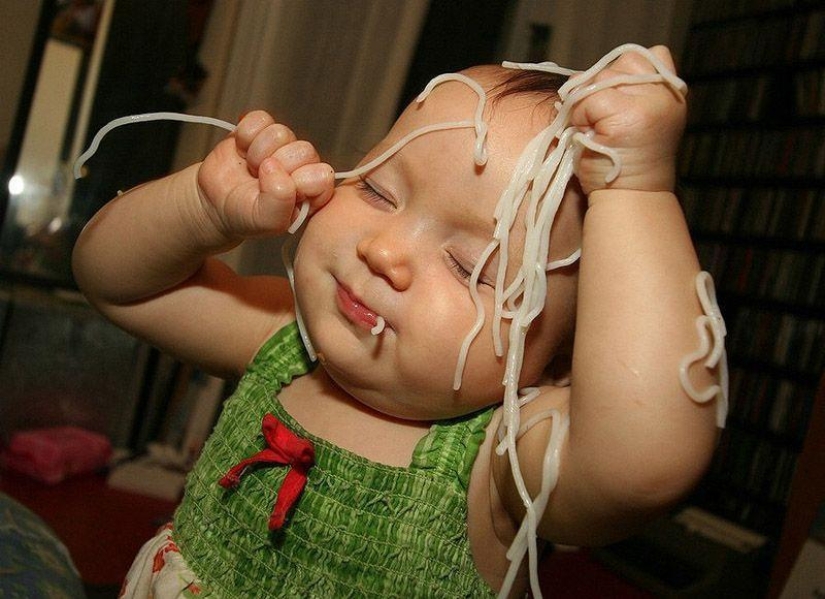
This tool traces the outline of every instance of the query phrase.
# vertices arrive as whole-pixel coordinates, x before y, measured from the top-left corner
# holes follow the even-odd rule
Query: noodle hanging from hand
[[[613,161],[613,168],[607,177],[609,183],[618,176],[621,166],[616,152],[594,142],[590,136],[577,130],[570,122],[572,106],[608,86],[663,82],[682,94],[686,89],[685,84],[673,74],[646,48],[631,44],[618,47],[582,74],[576,74],[551,63],[531,64],[503,63],[504,67],[542,71],[570,76],[569,80],[559,89],[560,102],[556,103],[556,115],[552,122],[528,144],[518,162],[509,184],[502,194],[495,212],[496,226],[493,240],[474,269],[472,282],[476,283],[481,270],[492,253],[499,251],[499,263],[495,288],[495,312],[493,316],[493,340],[498,355],[503,355],[502,318],[510,320],[504,380],[503,418],[500,426],[498,454],[507,452],[514,481],[525,508],[525,517],[508,553],[510,565],[499,596],[508,597],[524,556],[528,555],[531,589],[535,597],[541,597],[538,579],[537,527],[558,478],[561,449],[569,423],[568,417],[557,412],[548,412],[532,419],[525,427],[533,426],[537,418],[550,417],[553,423],[543,465],[541,489],[535,498],[529,496],[520,468],[516,444],[520,435],[520,408],[538,394],[520,398],[518,386],[523,360],[527,333],[532,322],[543,310],[547,292],[546,271],[570,266],[580,256],[580,250],[561,260],[551,260],[549,256],[550,230],[583,147],[605,155]],[[637,52],[646,57],[657,70],[656,74],[614,77],[600,83],[591,83],[594,77],[619,56],[627,52]],[[522,260],[509,285],[505,288],[510,233],[522,204],[527,206],[524,223],[526,231]],[[476,324],[465,339],[456,369],[455,382],[458,389],[470,344],[480,330],[484,319],[482,303],[475,301],[478,313]]]

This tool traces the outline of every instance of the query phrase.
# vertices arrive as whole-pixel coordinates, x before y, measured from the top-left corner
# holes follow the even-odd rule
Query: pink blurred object
[[[112,453],[112,448],[109,439],[103,435],[73,426],[61,426],[23,431],[13,434],[9,444],[0,454],[0,463],[3,467],[25,474],[48,484],[55,484],[72,475],[94,471],[106,465]]]

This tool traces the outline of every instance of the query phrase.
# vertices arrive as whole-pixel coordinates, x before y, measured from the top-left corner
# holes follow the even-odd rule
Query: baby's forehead
[[[537,111],[535,106],[542,101],[533,94],[502,94],[502,86],[506,83],[508,69],[490,65],[471,68],[461,72],[442,75],[432,80],[418,98],[400,116],[388,134],[367,156],[361,166],[351,173],[380,169],[388,161],[391,171],[407,176],[416,183],[412,187],[438,191],[440,195],[456,194],[451,200],[472,196],[478,201],[463,204],[469,218],[484,223],[484,229],[489,229],[500,194],[505,190],[527,145],[550,122],[545,111]]]
[[[499,65],[478,65],[453,73],[445,73],[433,78],[418,97],[411,102],[405,111],[412,109],[417,113],[428,104],[441,104],[453,108],[452,112],[457,118],[473,119],[477,116],[475,112],[480,97],[483,110],[480,116],[482,121],[489,123],[515,109],[548,105],[547,99],[557,99],[555,93],[523,93],[519,85],[510,85],[513,77],[519,78],[519,73]],[[541,115],[542,120],[549,122],[555,112],[551,101],[548,110]],[[503,105],[511,110],[500,111]]]
[[[492,64],[484,64],[471,66],[458,72],[471,79],[479,84],[488,92],[503,84],[512,73],[512,70],[506,68],[500,65]]]
[[[547,98],[529,94],[504,94],[509,69],[494,65],[482,65],[459,72],[441,75],[433,80],[420,96],[403,111],[388,134],[378,146],[382,151],[408,136],[415,135],[427,129],[436,129],[415,142],[417,146],[428,146],[434,151],[450,152],[454,155],[445,158],[460,160],[465,155],[474,160],[479,167],[484,167],[490,150],[497,159],[513,162],[532,138],[547,126],[552,116],[551,111],[537,109]],[[376,154],[376,148],[370,154]]]

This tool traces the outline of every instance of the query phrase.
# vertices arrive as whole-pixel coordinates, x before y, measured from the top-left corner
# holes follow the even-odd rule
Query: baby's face
[[[409,143],[391,159],[359,179],[348,180],[338,187],[331,202],[308,222],[294,262],[298,304],[320,361],[335,381],[360,401],[385,413],[404,418],[429,420],[458,416],[501,401],[504,359],[495,356],[490,328],[493,309],[493,286],[498,253],[486,267],[478,288],[487,316],[484,328],[471,346],[460,391],[451,388],[459,350],[477,315],[468,287],[470,273],[493,236],[493,210],[524,146],[546,123],[546,114],[525,97],[507,97],[488,115],[487,164],[480,168],[473,162],[474,129],[431,132]],[[533,384],[560,344],[574,310],[575,276],[551,274],[547,308],[531,329],[521,383]],[[423,103],[408,108],[385,138],[363,161],[370,160],[408,133],[429,124],[471,119],[478,99],[474,92],[462,83],[450,82],[439,85]],[[551,257],[565,257],[579,245],[577,225],[568,233],[555,226]],[[375,337],[369,332],[379,315],[387,322],[384,331]],[[516,250],[520,256],[521,231],[515,231]]]

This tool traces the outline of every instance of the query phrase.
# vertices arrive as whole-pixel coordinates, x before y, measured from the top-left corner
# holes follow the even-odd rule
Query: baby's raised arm
[[[314,148],[259,110],[243,118],[234,132],[215,147],[202,163],[123,193],[102,208],[84,228],[73,252],[73,266],[77,284],[93,305],[119,326],[163,349],[217,373],[240,373],[266,337],[292,317],[292,298],[287,281],[272,277],[241,277],[214,256],[232,248],[250,237],[285,233],[298,212],[298,204],[307,200],[314,211],[328,201],[333,191],[333,169],[320,161]]]
[[[607,158],[586,150],[576,173],[589,202],[584,221],[571,387],[547,390],[527,412],[552,407],[570,411],[569,434],[561,455],[560,476],[539,528],[541,535],[560,543],[579,544],[601,543],[617,537],[681,499],[701,477],[710,459],[716,440],[716,405],[693,402],[680,385],[679,363],[699,345],[695,322],[702,312],[694,283],[700,267],[674,190],[675,157],[685,118],[685,101],[663,84],[639,84],[606,89],[586,99],[575,108],[574,124],[593,133],[595,141],[616,150],[623,161],[620,177],[608,185],[603,178],[613,165]],[[528,487],[535,496],[541,484],[541,463],[551,426],[547,422],[535,427],[519,442],[519,454]],[[496,460],[495,476],[505,503],[516,516],[523,511],[505,460]],[[626,54],[598,78],[603,79],[625,73],[653,72],[648,62],[636,54]],[[690,372],[694,386],[702,390],[714,382],[715,374],[697,364]],[[659,47],[653,51],[672,66],[668,52]]]

